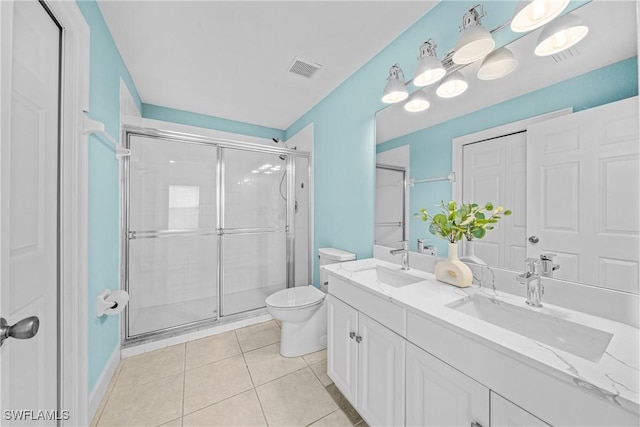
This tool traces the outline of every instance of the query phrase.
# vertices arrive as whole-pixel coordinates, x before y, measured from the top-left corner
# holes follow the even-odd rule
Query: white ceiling
[[[163,1],[120,1],[98,0],[99,6],[143,102],[188,111],[280,129],[287,128],[435,5],[437,1]],[[310,79],[287,72],[296,56],[324,66]]]

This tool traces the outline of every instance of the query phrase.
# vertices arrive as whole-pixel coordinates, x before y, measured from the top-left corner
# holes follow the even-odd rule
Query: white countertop
[[[414,269],[404,272],[425,280],[397,288],[372,280],[360,272],[380,265],[393,270],[402,271],[399,265],[371,258],[355,261],[322,266],[327,271],[360,288],[385,298],[413,312],[457,330],[474,339],[480,339],[485,345],[504,351],[525,363],[556,377],[566,380],[603,398],[636,414],[640,414],[640,395],[639,391],[640,373],[640,330],[625,324],[545,303],[543,308],[532,308],[526,305],[524,298],[491,289],[475,286],[460,288],[437,281],[433,274]],[[602,358],[597,362],[590,361],[457,311],[447,305],[477,294],[499,301],[614,334]]]

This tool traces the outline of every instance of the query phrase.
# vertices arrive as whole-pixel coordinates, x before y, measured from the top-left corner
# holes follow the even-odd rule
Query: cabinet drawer
[[[405,337],[406,333],[406,322],[405,309],[392,303],[392,302],[381,297],[376,296],[366,291],[361,289],[357,286],[334,276],[330,274],[329,279],[329,293],[355,308],[359,311],[364,313],[370,317],[401,336]]]

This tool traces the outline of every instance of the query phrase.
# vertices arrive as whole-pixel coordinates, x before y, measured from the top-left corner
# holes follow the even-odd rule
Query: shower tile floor
[[[139,355],[121,361],[94,418],[92,426],[353,426],[366,427],[364,421],[340,393],[326,373],[326,350],[296,358],[285,358],[279,355],[280,328],[274,320],[236,330]]]

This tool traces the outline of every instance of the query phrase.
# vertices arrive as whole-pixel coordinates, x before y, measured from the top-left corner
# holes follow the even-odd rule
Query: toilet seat
[[[266,305],[269,306],[280,309],[298,309],[315,305],[322,302],[324,300],[325,294],[313,286],[306,286],[289,288],[278,291],[266,298]]]

